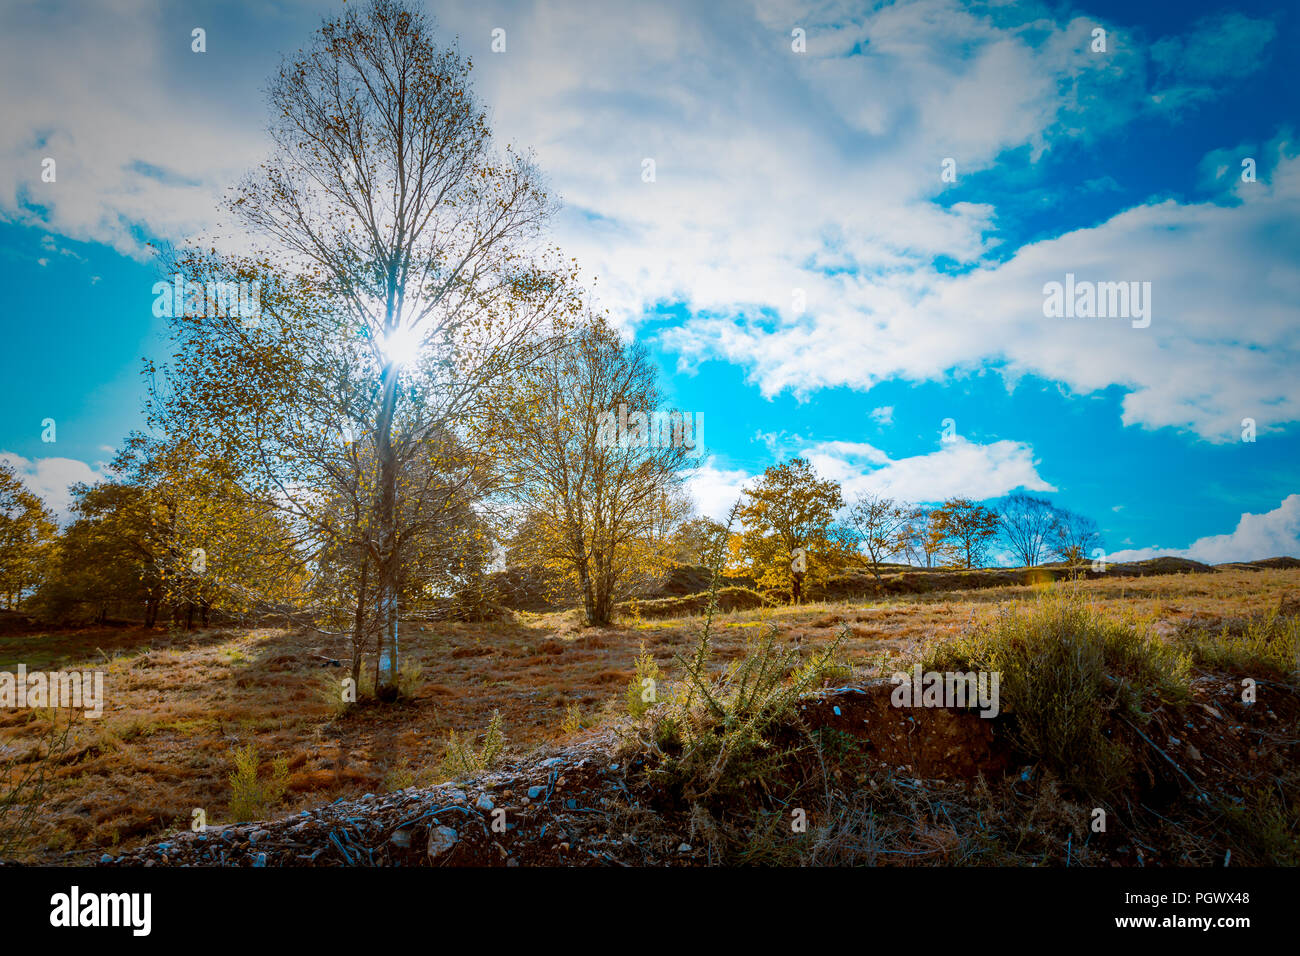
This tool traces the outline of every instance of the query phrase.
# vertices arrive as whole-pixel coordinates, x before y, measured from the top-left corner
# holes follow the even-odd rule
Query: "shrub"
[[[454,731],[449,731],[447,745],[440,767],[445,779],[462,779],[490,769],[496,764],[504,750],[506,739],[503,728],[503,722],[499,709],[494,711],[484,734],[482,747],[475,751],[471,738],[460,739]]]
[[[657,702],[658,686],[661,680],[661,672],[653,654],[647,651],[643,640],[640,646],[640,653],[635,659],[635,676],[628,684],[626,693],[628,713],[635,718],[639,718]]]
[[[26,849],[34,829],[35,820],[44,808],[51,785],[53,770],[69,753],[76,716],[70,716],[60,729],[58,711],[51,709],[48,724],[32,750],[12,756],[0,763],[0,859],[12,856]]]
[[[745,653],[716,678],[707,671],[711,649],[707,630],[703,633],[690,660],[678,659],[685,675],[665,708],[652,718],[651,739],[661,758],[654,771],[681,787],[689,800],[724,798],[769,775],[779,772],[795,751],[777,742],[780,732],[794,717],[800,697],[817,686],[837,667],[834,660],[845,631],[806,662],[797,647],[779,644],[777,627],[771,626],[760,636],[749,641]]]
[[[287,757],[277,757],[272,762],[269,774],[259,778],[259,755],[255,745],[249,744],[232,750],[233,771],[228,776],[232,791],[229,809],[235,821],[243,821],[263,819],[280,803],[287,788],[289,772]]]
[[[1234,635],[1227,626],[1217,633],[1195,636],[1189,639],[1193,656],[1198,664],[1240,672],[1262,672],[1281,677],[1294,677],[1300,666],[1300,618],[1274,613],[1269,616],[1252,620],[1248,623],[1244,634]]]
[[[582,716],[578,703],[569,703],[566,708],[564,719],[562,725],[562,732],[567,736],[571,736],[577,734],[582,728]]]
[[[1127,778],[1130,756],[1123,744],[1107,734],[1107,719],[1111,714],[1145,720],[1145,707],[1157,702],[1181,703],[1188,698],[1189,659],[1135,624],[1109,620],[1074,596],[1050,595],[1026,610],[1015,608],[1002,611],[994,621],[971,632],[933,645],[921,661],[924,670],[1000,672],[1000,708],[1013,717],[1013,736],[1019,748],[1057,775],[1065,784],[1102,798],[1113,791]]]

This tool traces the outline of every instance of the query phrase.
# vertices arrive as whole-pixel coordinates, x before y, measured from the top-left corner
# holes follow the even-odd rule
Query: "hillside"
[[[671,689],[697,646],[701,618],[626,619],[605,630],[579,627],[571,613],[520,616],[514,623],[456,623],[403,629],[408,668],[418,670],[403,704],[340,710],[328,700],[342,646],[321,634],[277,630],[150,633],[67,632],[6,639],[6,655],[55,663],[101,662],[113,687],[105,719],[86,727],[60,763],[31,848],[37,859],[255,863],[262,852],[268,865],[375,863],[612,863],[817,862],[1219,863],[1230,850],[1235,863],[1282,861],[1293,851],[1300,808],[1278,797],[1299,792],[1294,754],[1299,738],[1295,660],[1296,611],[1300,571],[1266,568],[983,588],[926,601],[911,597],[731,611],[715,617],[709,671],[715,677],[754,658],[756,641],[771,634],[776,651],[807,662],[837,641],[833,664],[761,737],[785,762],[704,786],[682,757],[681,720],[652,707],[644,717],[629,717],[627,695],[643,645]],[[1074,596],[1107,621],[1141,623],[1134,648],[1156,656],[1145,671],[1125,655],[1093,674],[1099,727],[1127,753],[1119,776],[1073,770],[1027,745],[1014,689],[994,721],[952,707],[901,711],[888,706],[884,678],[913,661],[939,661],[951,644],[999,621],[1003,609],[1033,609],[1043,595]],[[230,777],[233,748],[252,744],[262,754],[261,780],[269,779],[273,755],[285,759],[284,790],[252,824],[234,813]],[[509,745],[480,772],[446,772],[449,731],[478,748],[496,711]],[[0,719],[0,747],[25,746],[40,732],[40,714],[17,711]],[[1090,836],[1090,814],[1108,807],[1115,839]],[[790,842],[789,810],[804,809],[810,828]],[[210,828],[203,840],[188,830],[193,808],[204,808]],[[1109,687],[1146,689],[1118,711]],[[496,833],[481,794],[505,812],[506,832]],[[1242,677],[1258,681],[1257,703],[1241,701]],[[456,830],[456,842],[440,830],[429,858],[430,826]],[[1104,777],[1107,795],[1089,794]]]

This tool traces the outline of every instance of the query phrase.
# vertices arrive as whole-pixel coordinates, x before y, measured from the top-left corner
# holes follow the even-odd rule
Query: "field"
[[[573,612],[519,615],[508,624],[410,624],[401,632],[404,665],[413,675],[409,699],[394,706],[363,705],[344,713],[336,704],[342,670],[325,659],[347,658],[346,642],[317,633],[274,629],[186,631],[103,629],[0,636],[0,670],[93,667],[105,670],[107,701],[102,719],[79,721],[69,751],[59,760],[28,851],[35,860],[70,863],[93,859],[188,824],[193,809],[202,807],[209,823],[231,821],[233,749],[252,743],[265,763],[279,756],[287,761],[286,793],[273,810],[278,817],[331,801],[439,782],[448,733],[481,735],[495,710],[500,712],[511,753],[519,755],[573,743],[626,717],[626,691],[642,643],[671,680],[696,638],[700,618],[624,619],[609,629],[582,628]],[[910,659],[942,636],[965,633],[1010,602],[1030,602],[1049,591],[1073,591],[1112,618],[1151,621],[1155,632],[1171,642],[1188,629],[1203,631],[1275,611],[1287,596],[1300,592],[1300,569],[1121,578],[897,597],[874,602],[840,602],[729,613],[715,618],[714,667],[743,655],[748,639],[774,626],[781,640],[814,649],[847,626],[841,657],[859,679],[880,675],[885,655]],[[36,752],[51,711],[0,711],[0,759]]]

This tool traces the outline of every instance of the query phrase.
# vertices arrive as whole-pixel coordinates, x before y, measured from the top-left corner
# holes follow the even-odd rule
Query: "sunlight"
[[[377,337],[376,341],[379,349],[384,358],[400,367],[404,367],[418,361],[423,348],[423,336],[417,327],[403,324],[390,335]]]

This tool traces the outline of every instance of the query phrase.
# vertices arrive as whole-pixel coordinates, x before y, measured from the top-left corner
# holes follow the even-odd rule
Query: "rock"
[[[458,833],[450,827],[440,825],[430,829],[427,854],[431,860],[435,860],[452,849],[458,840]]]
[[[490,813],[494,808],[494,803],[490,797],[485,794],[479,795],[479,797],[475,805],[481,811]]]
[[[270,836],[269,832],[263,828],[255,831],[250,835],[249,840],[250,843],[256,843]]]
[[[539,763],[539,766],[543,768],[548,768],[562,763],[564,758],[558,757],[553,757],[544,760]]]
[[[267,863],[267,857],[265,853],[259,853],[255,859],[253,865],[255,867],[266,867]]]
[[[106,853],[101,856],[100,863],[109,863],[113,861],[113,857]]]
[[[678,850],[679,853],[688,853],[692,851],[692,848],[690,844],[684,842],[679,845]]]
[[[535,785],[528,788],[527,795],[530,800],[538,798],[544,794],[545,788],[539,785]]]
[[[405,829],[400,829],[395,831],[391,838],[391,842],[395,845],[401,848],[409,848],[411,840],[411,834],[409,830]]]

